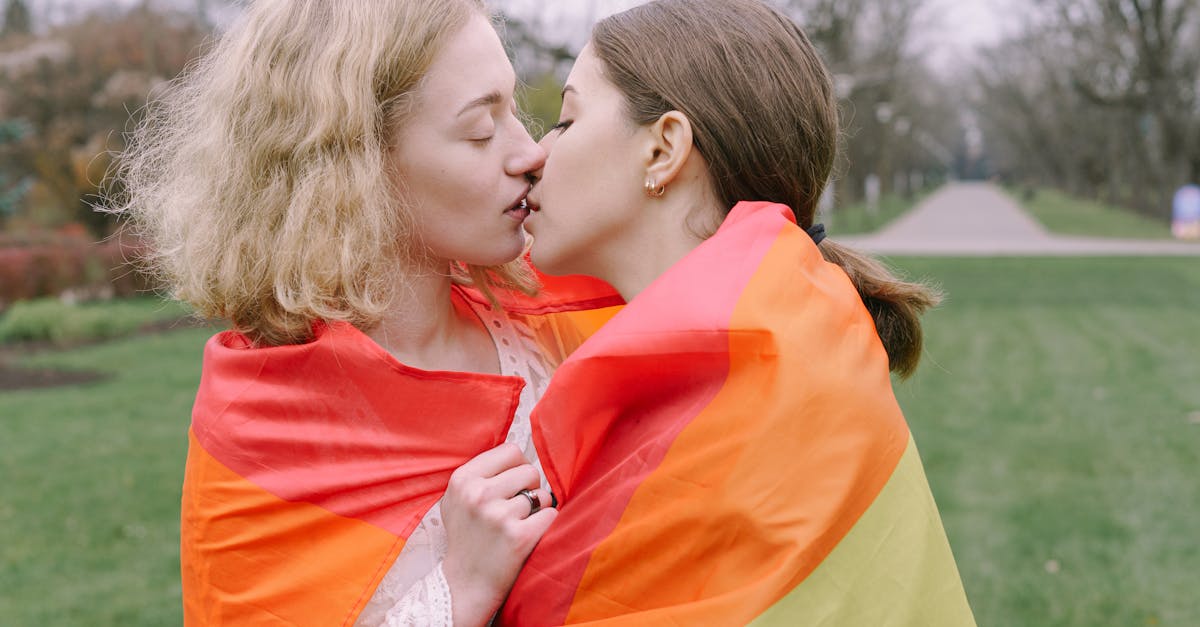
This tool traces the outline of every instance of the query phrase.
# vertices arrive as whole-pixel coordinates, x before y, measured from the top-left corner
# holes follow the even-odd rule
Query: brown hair
[[[631,120],[640,125],[649,125],[671,110],[685,114],[692,125],[695,147],[708,163],[715,195],[727,212],[739,201],[772,201],[791,207],[801,228],[811,227],[817,204],[835,161],[838,132],[837,102],[829,73],[807,36],[790,19],[758,0],[657,0],[601,20],[594,29],[591,43],[609,78],[625,96]],[[852,280],[871,315],[888,354],[891,371],[910,376],[921,358],[922,337],[919,315],[940,301],[940,295],[927,285],[902,281],[880,262],[827,239],[818,246],[826,260],[840,266]]]
[[[271,345],[306,342],[316,320],[349,322],[364,329],[378,323],[391,304],[405,294],[400,260],[418,253],[407,211],[387,175],[387,142],[396,126],[404,124],[416,91],[444,41],[476,13],[487,13],[482,0],[378,0],[370,3],[335,0],[257,0],[204,57],[148,106],[146,118],[133,133],[117,173],[126,191],[114,200],[115,211],[130,220],[154,246],[148,262],[176,297],[192,305],[200,316],[226,319],[257,343]],[[488,294],[488,284],[531,291],[536,283],[523,259],[498,268],[451,267],[456,282],[475,284]]]

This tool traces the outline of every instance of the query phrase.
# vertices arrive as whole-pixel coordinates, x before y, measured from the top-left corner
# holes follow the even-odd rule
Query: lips
[[[532,189],[532,185],[526,187],[517,199],[505,209],[505,213],[527,210],[527,197]]]
[[[523,222],[523,226],[527,234],[533,235],[533,231],[532,229],[533,223],[537,222],[540,219],[533,216],[534,213],[540,212],[541,208],[540,203],[531,196],[526,199],[526,203],[529,214],[528,218]]]
[[[527,188],[525,193],[515,202],[504,211],[505,214],[520,222],[525,220],[528,216],[530,211],[527,201],[526,196],[529,190]]]

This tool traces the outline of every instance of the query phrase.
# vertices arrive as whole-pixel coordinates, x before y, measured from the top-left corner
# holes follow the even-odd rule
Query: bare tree
[[[3,37],[16,34],[29,34],[32,30],[32,17],[28,6],[24,0],[8,0],[5,6],[3,27],[0,31],[0,37]]]
[[[112,150],[120,150],[121,131],[126,128],[131,112],[139,111],[154,86],[179,72],[198,51],[200,43],[209,33],[204,26],[186,15],[159,12],[153,8],[141,7],[123,11],[110,11],[82,15],[75,21],[49,27],[44,33],[26,38],[11,50],[0,52],[0,119],[23,120],[28,126],[27,138],[8,148],[9,177],[34,181],[17,216],[36,226],[56,226],[72,221],[82,222],[100,236],[111,227],[106,218],[91,210],[90,203],[103,182]]]
[[[1194,0],[1035,0],[1025,35],[991,49],[975,72],[981,97],[976,101],[986,119],[990,142],[1012,176],[1057,185],[1074,193],[1095,196],[1156,216],[1167,215],[1170,195],[1180,184],[1200,177],[1200,100],[1196,99],[1200,66],[1200,7]]]
[[[865,180],[872,175],[878,177],[883,191],[909,195],[925,182],[945,175],[951,164],[950,151],[962,135],[960,98],[928,67],[926,51],[919,48],[914,34],[924,26],[928,5],[924,0],[780,0],[776,3],[799,23],[824,55],[833,74],[841,103],[844,134],[841,149],[842,159],[836,183],[838,196],[847,202],[861,197]]]

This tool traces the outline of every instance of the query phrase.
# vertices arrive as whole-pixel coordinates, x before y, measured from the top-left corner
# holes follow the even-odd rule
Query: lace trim
[[[382,627],[453,627],[453,615],[451,593],[440,562],[431,572],[412,588],[386,613]]]
[[[362,627],[426,625],[452,625],[452,595],[442,569],[442,562],[448,550],[439,502],[429,510],[408,539],[400,555],[385,576],[355,624]],[[553,370],[551,363],[542,352],[530,327],[502,310],[468,301],[474,312],[486,326],[497,349],[503,375],[520,377],[526,381],[506,441],[516,444],[542,475],[542,486],[548,487],[532,440],[531,413],[534,406],[544,393]]]
[[[502,309],[472,303],[472,308],[491,333],[501,361],[501,371],[502,375],[519,377],[526,381],[526,386],[522,391],[514,419],[506,440],[519,446],[527,458],[541,471],[538,454],[533,444],[530,417],[534,406],[544,393],[554,369],[542,351],[531,328],[521,320],[510,316]],[[543,473],[542,486],[548,487]]]

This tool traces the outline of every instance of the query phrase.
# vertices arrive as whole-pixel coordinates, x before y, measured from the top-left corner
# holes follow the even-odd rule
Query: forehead
[[[591,88],[595,86],[601,86],[608,82],[603,75],[601,62],[595,55],[591,44],[589,42],[581,51],[567,79],[567,84],[579,88]]]
[[[608,77],[604,64],[594,53],[589,43],[580,53],[566,82],[567,88],[564,92],[564,110],[569,110],[571,115],[578,115],[585,109],[598,112],[602,116],[617,116],[621,119],[626,119],[624,97],[617,87]]]
[[[515,78],[513,69],[498,35],[486,17],[476,13],[459,31],[448,37],[432,63],[419,90],[437,106],[457,113],[457,106],[493,91],[498,91],[502,94],[511,93]]]

